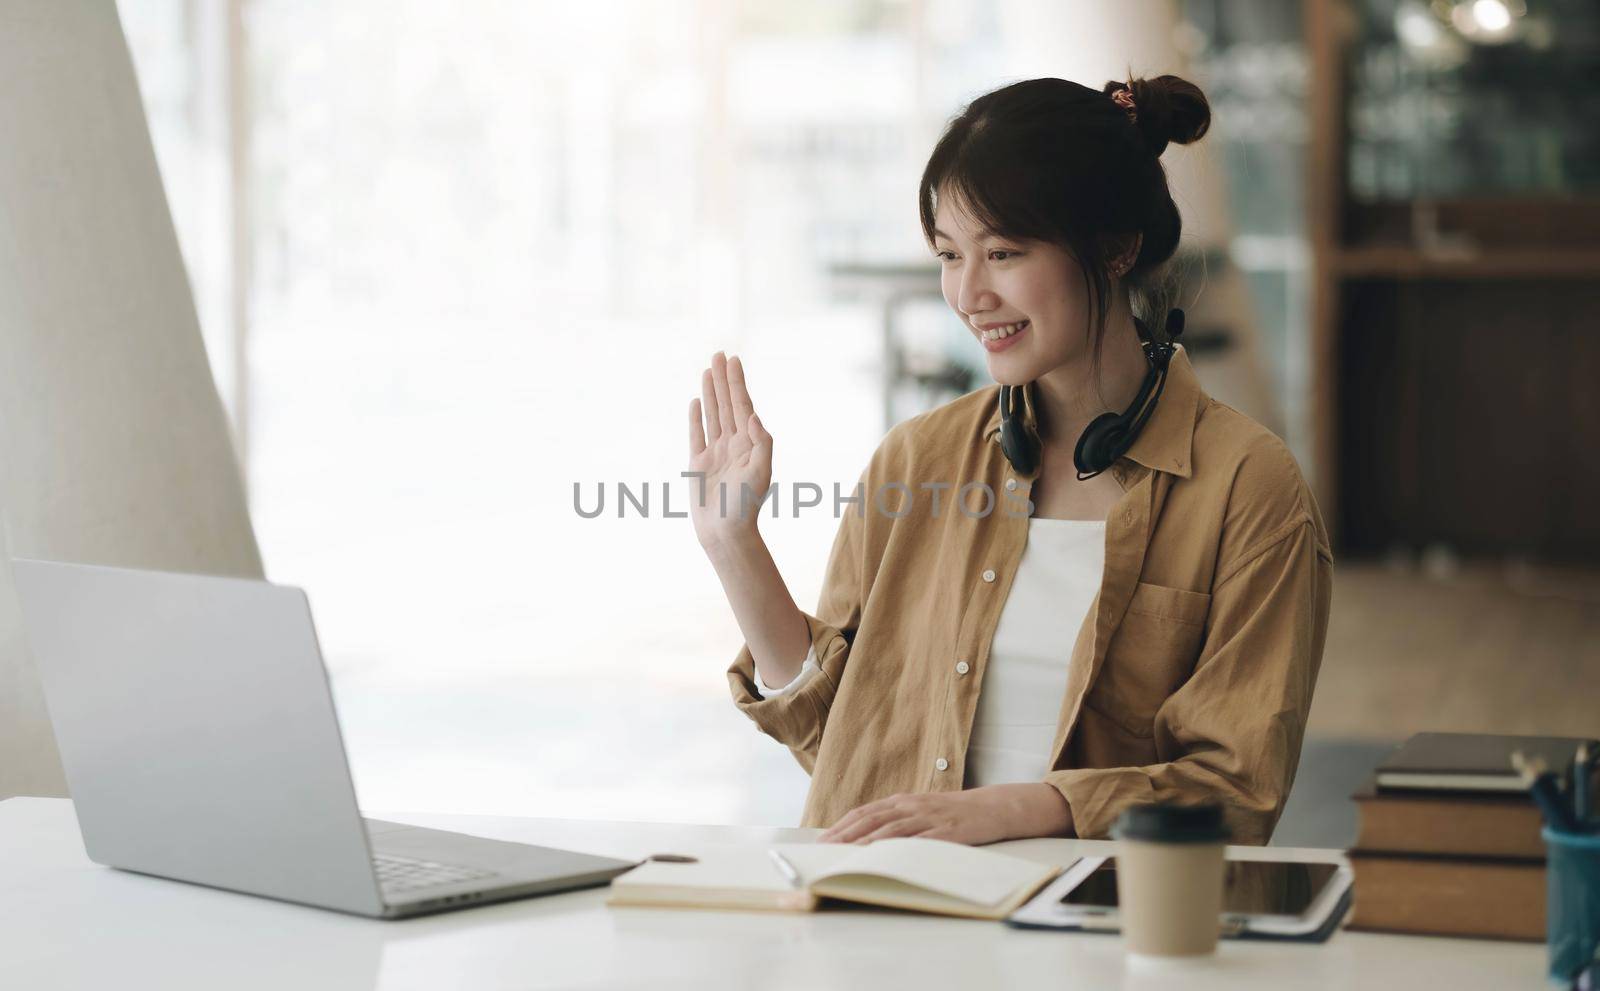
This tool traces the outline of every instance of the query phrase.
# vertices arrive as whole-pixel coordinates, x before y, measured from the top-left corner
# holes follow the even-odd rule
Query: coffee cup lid
[[[1225,843],[1230,837],[1230,832],[1224,821],[1220,803],[1193,804],[1154,803],[1131,806],[1124,810],[1111,830],[1112,838],[1129,840],[1172,843]]]

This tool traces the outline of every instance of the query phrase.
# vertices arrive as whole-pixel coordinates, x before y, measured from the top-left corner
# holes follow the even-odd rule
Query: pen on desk
[[[1544,761],[1539,758],[1527,759],[1520,750],[1512,752],[1511,762],[1519,773],[1531,796],[1540,809],[1546,824],[1555,831],[1570,833],[1582,832],[1580,826],[1558,789],[1555,774],[1549,771]]]
[[[788,859],[775,850],[769,849],[768,854],[773,863],[788,881],[793,888],[799,889],[803,887],[803,882],[798,872]]]
[[[1580,828],[1586,830],[1590,827],[1591,802],[1590,783],[1592,754],[1587,743],[1581,743],[1575,752],[1572,774],[1573,803],[1574,815]]]

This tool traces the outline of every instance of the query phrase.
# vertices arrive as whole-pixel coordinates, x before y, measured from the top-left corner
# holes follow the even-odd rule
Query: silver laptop
[[[132,871],[379,918],[405,917],[605,883],[635,865],[625,861],[361,818],[357,807],[338,722],[305,593],[261,581],[13,559],[12,565],[25,627],[42,680],[87,853],[98,863]]]

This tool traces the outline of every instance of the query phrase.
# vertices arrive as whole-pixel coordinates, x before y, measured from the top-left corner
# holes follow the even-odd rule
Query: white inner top
[[[1028,538],[992,641],[968,748],[964,784],[968,788],[1000,783],[1040,782],[1048,768],[1074,644],[1101,584],[1104,560],[1105,521],[1029,518]],[[813,645],[794,680],[780,688],[771,688],[758,678],[757,685],[762,697],[773,698],[795,690],[818,667]]]
[[[965,787],[1040,781],[1047,770],[1065,691],[1071,654],[1080,629],[1101,584],[1104,559],[1105,521],[1065,520],[1030,518],[1027,541],[991,644],[967,754]]]

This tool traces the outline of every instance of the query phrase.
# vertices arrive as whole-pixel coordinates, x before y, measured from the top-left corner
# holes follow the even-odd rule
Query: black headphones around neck
[[[1104,471],[1129,450],[1154,411],[1164,388],[1169,363],[1175,348],[1173,341],[1183,332],[1184,311],[1175,308],[1170,311],[1166,323],[1166,342],[1155,343],[1147,326],[1135,316],[1135,321],[1149,368],[1134,400],[1124,412],[1107,412],[1095,418],[1080,436],[1074,451],[1074,461],[1080,481],[1092,478]],[[1018,473],[1030,476],[1040,465],[1041,441],[1018,414],[1019,388],[1002,385],[999,395],[1001,422],[999,438],[1003,453]]]

